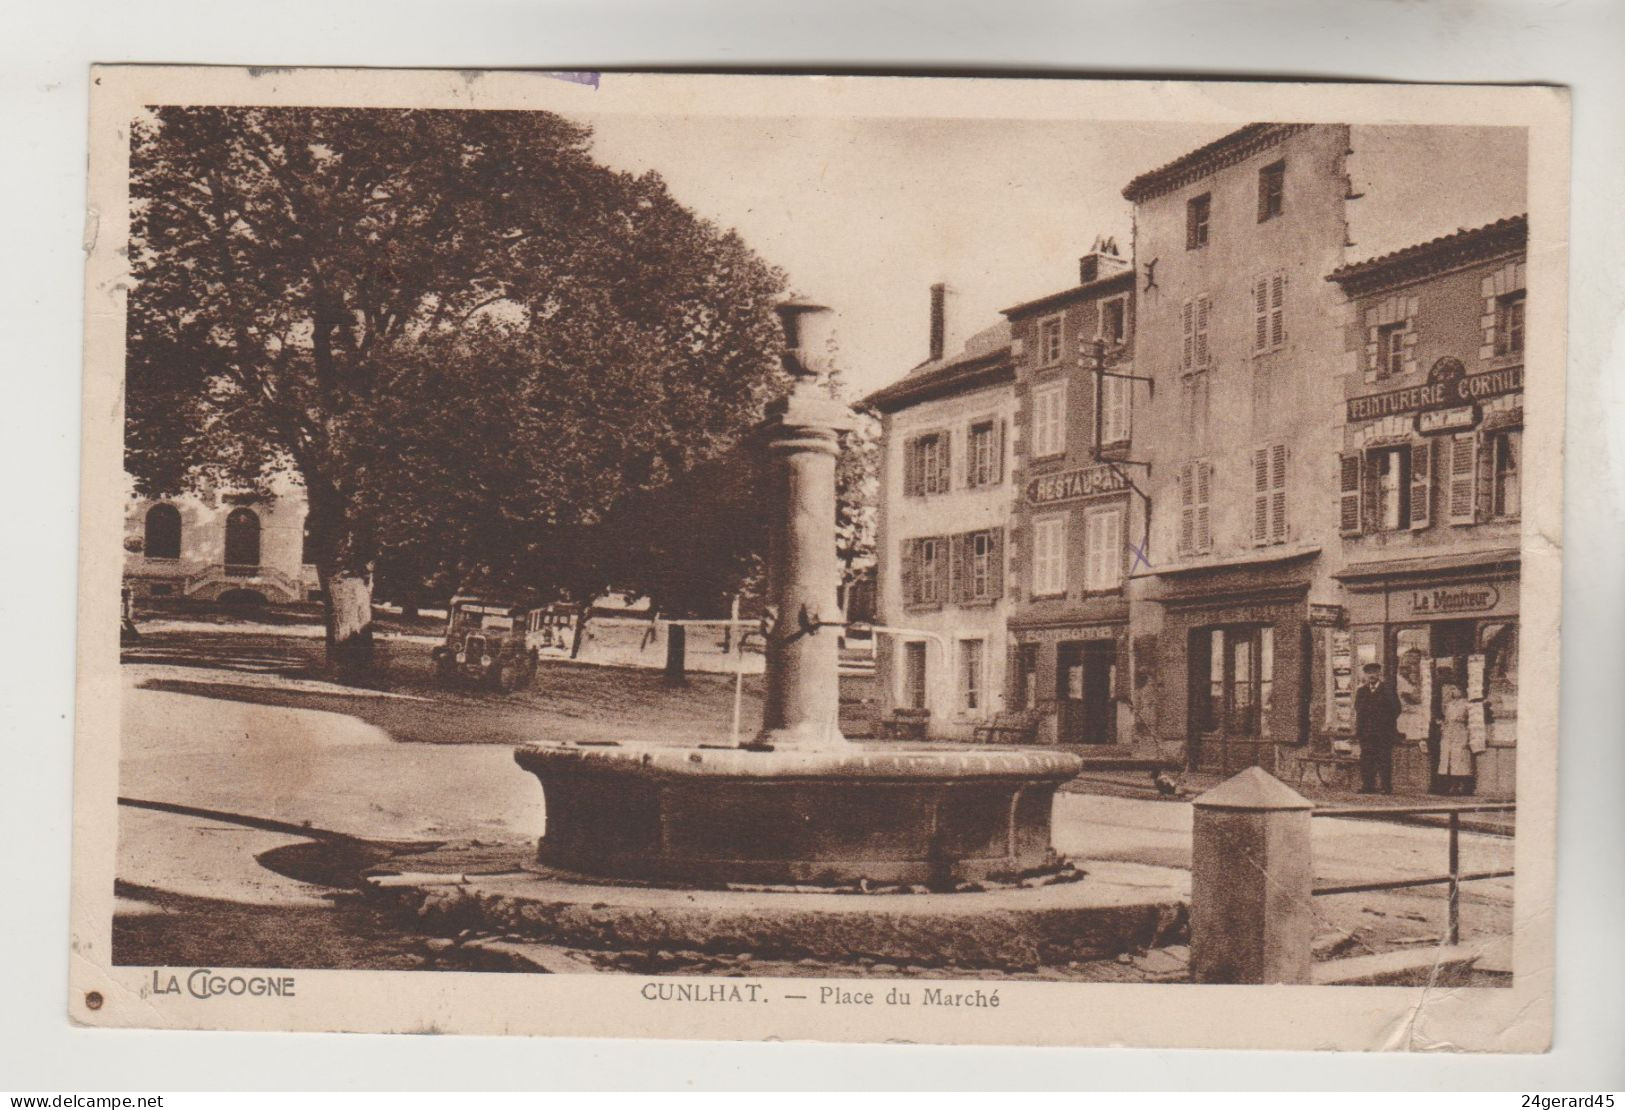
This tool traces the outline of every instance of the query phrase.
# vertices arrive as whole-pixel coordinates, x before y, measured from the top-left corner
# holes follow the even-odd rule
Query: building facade
[[[1231,773],[1253,764],[1275,771],[1310,739],[1316,714],[1310,615],[1338,597],[1334,468],[1325,458],[1341,400],[1342,298],[1323,278],[1344,263],[1350,130],[1347,126],[1254,124],[1131,181],[1123,194],[1134,206],[1137,273],[1135,364],[1156,382],[1154,397],[1136,413],[1136,451],[1149,460],[1153,505],[1149,550],[1130,578],[1135,686],[1163,750],[1197,769]]]
[[[927,717],[926,735],[944,739],[970,739],[977,725],[988,722],[1003,709],[1008,611],[1008,532],[1011,501],[1010,431],[1014,415],[1013,374],[1008,328],[1001,324],[971,337],[961,352],[945,357],[942,352],[942,288],[936,288],[933,302],[932,357],[899,381],[867,398],[883,419],[878,523],[877,614],[880,633],[876,647],[877,700],[883,718],[902,710]]]
[[[1396,752],[1396,788],[1422,790],[1429,785],[1428,722],[1437,711],[1438,678],[1448,671],[1472,703],[1470,727],[1481,734],[1484,750],[1476,760],[1478,794],[1511,798],[1515,785],[1523,399],[1526,218],[1518,217],[1420,244],[1331,272],[1330,281],[1347,295],[1338,496],[1344,613],[1337,625],[1318,629],[1316,649],[1327,658],[1326,728],[1341,733],[1352,728],[1351,684],[1363,664],[1380,663],[1402,700],[1401,733],[1411,741]]]
[[[132,493],[125,508],[123,584],[138,598],[290,602],[320,597],[316,568],[304,560],[304,525],[307,511],[302,489],[285,481],[270,500],[213,491],[162,499],[147,499]]]
[[[1011,534],[1012,563],[1007,705],[1036,713],[1041,741],[1086,746],[1095,754],[1150,748],[1155,755],[1155,737],[1138,733],[1132,696],[1128,585],[1132,553],[1143,545],[1147,517],[1137,487],[1144,475],[1135,466],[1134,272],[1112,242],[1099,242],[1081,261],[1077,286],[1008,309],[1015,371],[1014,503]]]

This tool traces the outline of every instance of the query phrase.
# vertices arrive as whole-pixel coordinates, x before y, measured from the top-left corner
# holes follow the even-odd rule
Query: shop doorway
[[[1230,775],[1253,765],[1271,771],[1275,769],[1275,745],[1268,732],[1274,692],[1274,628],[1268,625],[1234,625],[1191,630],[1189,645],[1188,763],[1192,768]]]
[[[1115,644],[1113,640],[1066,641],[1057,645],[1057,740],[1063,744],[1090,745],[1109,745],[1116,743],[1116,715],[1112,692],[1115,676]]]

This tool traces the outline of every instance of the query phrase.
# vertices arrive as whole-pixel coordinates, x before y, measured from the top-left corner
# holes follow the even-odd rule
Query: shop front
[[[1159,644],[1160,701],[1158,715],[1165,731],[1182,740],[1187,768],[1229,776],[1253,765],[1273,773],[1289,759],[1280,752],[1304,744],[1308,735],[1309,653],[1308,595],[1310,587],[1308,558],[1300,556],[1248,567],[1204,568],[1160,575],[1162,588],[1154,599],[1164,609]]]
[[[1518,660],[1519,556],[1517,549],[1498,550],[1350,564],[1338,575],[1345,587],[1349,621],[1339,635],[1356,671],[1366,663],[1379,663],[1401,698],[1400,742],[1395,751],[1394,784],[1397,792],[1420,793],[1435,787],[1437,748],[1428,749],[1429,723],[1440,714],[1440,687],[1451,681],[1461,689],[1469,703],[1468,727],[1475,753],[1471,791],[1482,797],[1507,800],[1515,796]],[[1333,701],[1330,722],[1338,731],[1352,730],[1351,713]]]
[[[1012,627],[1015,657],[1012,673],[1012,707],[1039,714],[1039,738],[1044,742],[1100,750],[1132,744],[1132,714],[1128,707],[1128,627],[1125,613],[1123,618],[1095,623],[1075,623]]]

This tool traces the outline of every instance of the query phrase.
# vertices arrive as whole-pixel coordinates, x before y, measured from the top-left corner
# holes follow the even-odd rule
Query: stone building
[[[1100,241],[1080,262],[1078,285],[1007,309],[1016,377],[1013,458],[1015,469],[1010,606],[1009,707],[1038,713],[1040,740],[1088,747],[1094,755],[1132,754],[1137,740],[1155,754],[1155,736],[1138,736],[1132,706],[1127,585],[1132,552],[1143,544],[1146,517],[1143,498],[1133,488],[1144,476],[1135,466],[1134,272],[1111,241]],[[1097,376],[1096,362],[1115,376]]]
[[[1347,356],[1339,327],[1342,296],[1323,278],[1343,264],[1347,233],[1349,126],[1252,124],[1130,181],[1123,194],[1134,206],[1137,281],[1134,364],[1155,382],[1154,397],[1135,409],[1135,453],[1149,461],[1153,510],[1148,549],[1129,577],[1135,697],[1166,753],[1182,753],[1188,766],[1229,774],[1253,763],[1275,771],[1310,735],[1320,693],[1312,675],[1310,614],[1338,600],[1336,468],[1326,456],[1342,397],[1337,368]]]
[[[1424,741],[1439,672],[1448,667],[1475,706],[1472,727],[1483,729],[1487,749],[1477,760],[1478,794],[1512,797],[1516,746],[1526,219],[1518,217],[1462,231],[1334,270],[1328,280],[1348,295],[1337,491],[1345,616],[1336,627],[1317,628],[1315,651],[1327,661],[1324,726],[1331,733],[1351,728],[1351,682],[1364,663],[1379,662],[1401,695],[1401,732],[1411,740]],[[1399,748],[1395,766],[1396,789],[1427,789],[1430,771],[1420,742]]]
[[[930,359],[866,400],[882,414],[882,448],[877,536],[877,621],[883,630],[876,646],[877,699],[883,719],[899,710],[929,713],[927,733],[941,739],[969,739],[976,727],[1002,710],[1006,655],[1008,528],[1011,503],[1010,431],[1014,415],[1013,374],[1008,326],[1001,323],[972,336],[958,353],[945,355],[945,288],[933,289]]]
[[[320,596],[316,568],[304,560],[304,523],[307,511],[302,489],[294,482],[282,482],[271,499],[213,491],[155,500],[131,494],[125,507],[123,584],[138,598],[291,602]]]

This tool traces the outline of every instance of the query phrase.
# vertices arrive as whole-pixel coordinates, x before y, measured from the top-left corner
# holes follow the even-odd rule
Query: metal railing
[[[1460,865],[1460,849],[1461,815],[1465,813],[1515,812],[1516,802],[1451,805],[1391,807],[1327,807],[1314,809],[1311,816],[1362,820],[1401,821],[1409,817],[1441,814],[1447,816],[1448,840],[1448,873],[1438,876],[1313,888],[1311,894],[1321,896],[1394,890],[1448,884],[1448,919],[1445,942],[1454,946],[1460,940],[1460,889],[1464,882],[1513,877],[1514,869],[1462,873]]]

